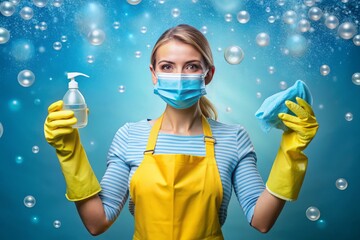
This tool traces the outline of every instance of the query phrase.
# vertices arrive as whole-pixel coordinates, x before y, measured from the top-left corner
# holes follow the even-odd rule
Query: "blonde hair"
[[[156,53],[159,47],[171,40],[177,40],[186,44],[188,44],[195,48],[202,55],[206,68],[210,69],[214,66],[212,52],[209,43],[205,37],[200,31],[193,27],[185,24],[181,24],[169,29],[163,33],[157,41],[152,51],[150,61],[154,69],[156,65]],[[203,115],[208,118],[217,119],[217,112],[213,104],[204,96],[202,96],[199,101],[200,109]]]

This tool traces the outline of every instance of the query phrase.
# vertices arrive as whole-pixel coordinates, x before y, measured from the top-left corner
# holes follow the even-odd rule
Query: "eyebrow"
[[[176,63],[168,60],[162,60],[157,63],[159,65],[161,63],[167,63],[174,64]],[[184,63],[186,64],[195,62],[201,64],[203,63],[199,60],[190,60]]]

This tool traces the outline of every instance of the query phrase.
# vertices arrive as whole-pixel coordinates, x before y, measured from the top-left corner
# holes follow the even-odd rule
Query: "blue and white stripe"
[[[228,206],[232,192],[232,186],[242,208],[250,224],[253,215],[256,202],[265,187],[261,177],[258,172],[256,164],[256,155],[248,134],[244,128],[238,125],[229,125],[208,119],[213,135],[216,140],[215,149],[215,156],[217,163],[223,188],[223,199],[219,214],[220,222],[222,226],[226,219]],[[100,194],[104,207],[106,215],[109,220],[115,220],[124,206],[129,195],[129,187],[131,178],[143,159],[143,153],[146,147],[151,127],[147,119],[136,123],[128,123],[123,126],[116,133],[108,153],[107,168],[101,182],[102,190]],[[203,135],[189,136],[166,134],[160,132],[156,144],[155,154],[168,154],[166,153],[188,154],[200,156],[205,156],[205,148],[203,139]],[[130,198],[129,205],[129,209],[133,214],[134,206]]]

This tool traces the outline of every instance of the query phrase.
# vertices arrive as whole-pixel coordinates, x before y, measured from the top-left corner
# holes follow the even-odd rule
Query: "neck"
[[[165,110],[162,124],[161,131],[172,134],[187,135],[197,135],[202,133],[201,111],[199,109],[198,104],[196,104],[190,108],[184,109],[176,109],[168,105]]]

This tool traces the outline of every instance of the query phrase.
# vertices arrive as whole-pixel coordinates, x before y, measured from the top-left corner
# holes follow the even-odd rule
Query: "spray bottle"
[[[68,74],[67,72],[67,77],[70,81],[68,85],[68,90],[64,96],[63,99],[63,104],[64,102],[63,108],[65,109],[74,111],[75,116],[77,119],[77,123],[72,127],[75,128],[82,128],[86,126],[87,124],[88,119],[87,112],[87,106],[84,98],[80,91],[78,89],[78,84],[75,80],[75,77],[80,76],[90,77],[82,73],[76,72],[69,72]]]

